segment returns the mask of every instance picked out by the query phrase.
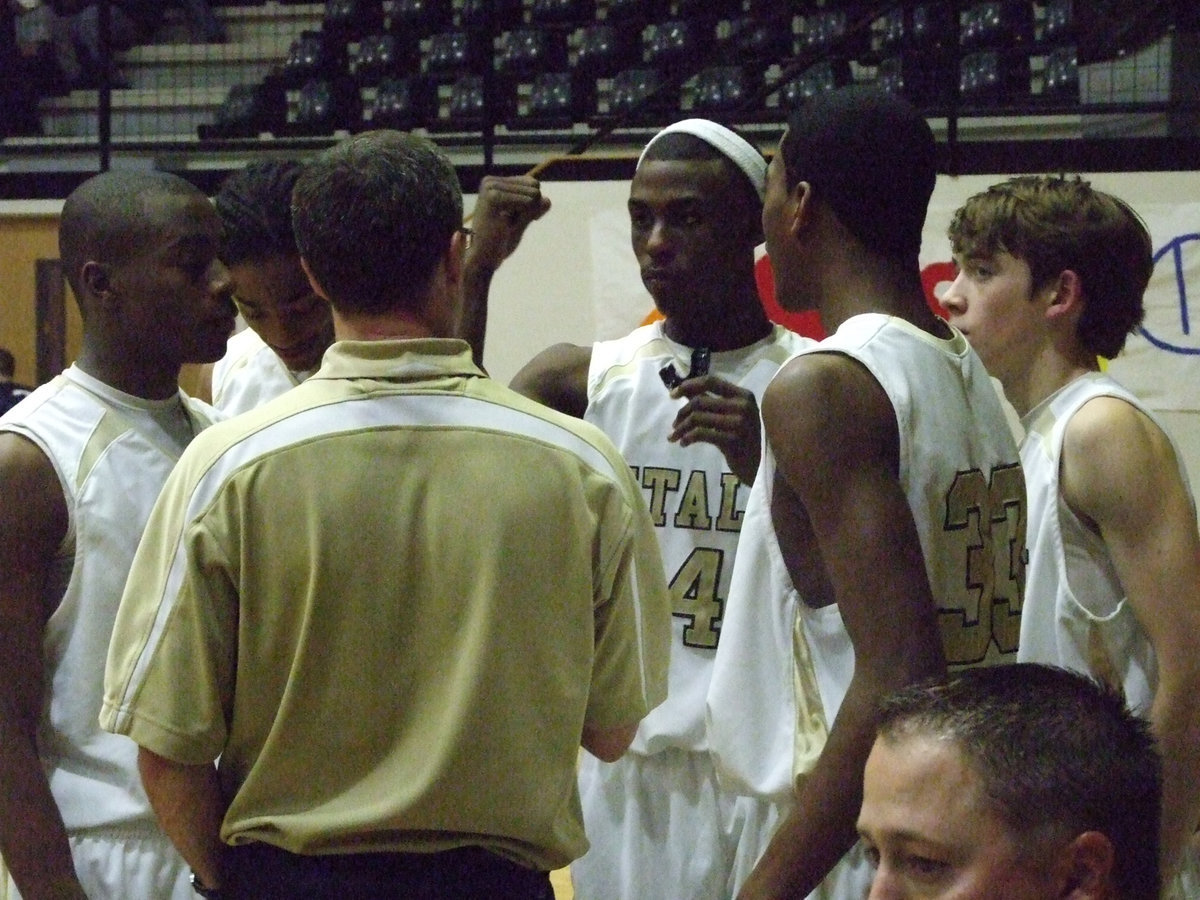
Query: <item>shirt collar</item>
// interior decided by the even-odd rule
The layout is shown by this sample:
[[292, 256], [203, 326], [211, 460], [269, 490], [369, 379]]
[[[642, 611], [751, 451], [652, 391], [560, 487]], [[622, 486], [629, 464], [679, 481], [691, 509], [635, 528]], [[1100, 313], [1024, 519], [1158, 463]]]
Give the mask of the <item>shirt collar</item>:
[[468, 377], [482, 377], [486, 374], [473, 363], [470, 345], [458, 339], [421, 338], [413, 339], [360, 341], [337, 341], [326, 350], [321, 365], [312, 380], [350, 378], [425, 379], [432, 377], [452, 375]]

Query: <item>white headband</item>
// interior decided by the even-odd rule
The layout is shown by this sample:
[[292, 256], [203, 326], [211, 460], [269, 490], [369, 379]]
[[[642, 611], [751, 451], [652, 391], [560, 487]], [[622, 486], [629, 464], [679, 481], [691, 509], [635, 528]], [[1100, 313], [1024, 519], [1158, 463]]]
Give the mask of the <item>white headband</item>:
[[761, 153], [745, 140], [726, 127], [706, 119], [690, 118], [672, 124], [658, 132], [646, 145], [638, 159], [639, 169], [650, 148], [663, 136], [673, 133], [685, 133], [701, 139], [728, 158], [747, 176], [761, 200], [765, 197], [765, 187], [767, 163]]

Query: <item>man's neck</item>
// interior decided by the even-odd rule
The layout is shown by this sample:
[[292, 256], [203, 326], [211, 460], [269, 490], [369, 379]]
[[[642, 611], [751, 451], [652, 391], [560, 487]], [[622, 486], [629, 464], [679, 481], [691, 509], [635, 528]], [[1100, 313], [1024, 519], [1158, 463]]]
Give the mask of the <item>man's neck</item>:
[[344, 316], [334, 312], [334, 331], [336, 340], [367, 341], [399, 340], [438, 337], [429, 324], [422, 318], [414, 314], [397, 312], [388, 314]]
[[119, 352], [115, 357], [89, 348], [85, 345], [74, 364], [82, 371], [101, 382], [123, 393], [148, 400], [163, 400], [175, 396], [179, 390], [178, 380], [181, 366], [152, 365], [141, 362], [131, 366], [130, 356]]
[[915, 261], [910, 264], [865, 250], [855, 242], [844, 246], [830, 246], [820, 270], [809, 274], [816, 282], [814, 294], [823, 329], [831, 335], [848, 319], [856, 315], [874, 313], [898, 317], [937, 337], [948, 338], [952, 332], [929, 307]]
[[1002, 379], [1005, 395], [1019, 416], [1023, 417], [1048, 398], [1075, 380], [1100, 369], [1098, 361], [1093, 357], [1089, 363], [1082, 360], [1072, 360], [1056, 354], [1036, 360], [1021, 375]]
[[761, 320], [753, 323], [753, 327], [744, 327], [730, 322], [719, 328], [681, 328], [675, 320], [669, 319], [664, 321], [664, 333], [672, 340], [679, 344], [693, 348], [704, 347], [714, 352], [723, 352], [735, 350], [750, 346], [766, 338], [771, 332], [772, 324], [764, 315]]
[[826, 294], [819, 302], [818, 309], [823, 327], [827, 334], [833, 334], [847, 320], [857, 315], [874, 313], [900, 318], [936, 337], [944, 339], [951, 337], [952, 331], [930, 308], [919, 284], [906, 287], [884, 281], [841, 287]]
[[773, 325], [766, 315], [758, 296], [755, 292], [751, 301], [730, 305], [718, 321], [707, 321], [692, 317], [674, 316], [666, 318], [663, 323], [663, 329], [666, 336], [677, 343], [693, 348], [704, 347], [714, 352], [722, 352], [740, 349], [761, 341], [771, 333]]

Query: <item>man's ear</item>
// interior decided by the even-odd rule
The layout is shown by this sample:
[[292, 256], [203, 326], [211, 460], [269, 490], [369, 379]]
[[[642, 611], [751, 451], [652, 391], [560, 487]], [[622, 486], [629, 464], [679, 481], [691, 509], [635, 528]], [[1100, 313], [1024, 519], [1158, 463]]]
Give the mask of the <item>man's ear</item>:
[[1046, 285], [1042, 290], [1051, 294], [1047, 307], [1047, 315], [1051, 318], [1059, 318], [1063, 316], [1070, 315], [1077, 317], [1081, 313], [1084, 301], [1082, 280], [1074, 270], [1062, 270], [1054, 280]]
[[816, 213], [816, 201], [810, 183], [800, 180], [789, 192], [788, 203], [785, 212], [787, 219], [787, 232], [794, 237], [799, 236], [804, 229], [813, 223]]
[[1088, 831], [1079, 835], [1059, 852], [1058, 866], [1060, 891], [1057, 895], [1060, 900], [1110, 900], [1116, 896], [1112, 878], [1115, 855], [1114, 847], [1107, 836], [1097, 831]]
[[448, 283], [456, 287], [462, 282], [463, 268], [467, 250], [467, 231], [460, 229], [453, 233], [449, 247], [444, 259], [445, 273]]
[[85, 292], [89, 295], [89, 299], [93, 299], [106, 303], [110, 298], [112, 290], [111, 278], [107, 267], [100, 262], [89, 260], [82, 265], [79, 282]]
[[327, 302], [331, 301], [328, 294], [314, 275], [303, 254], [300, 258], [300, 263], [312, 289], [315, 293]]

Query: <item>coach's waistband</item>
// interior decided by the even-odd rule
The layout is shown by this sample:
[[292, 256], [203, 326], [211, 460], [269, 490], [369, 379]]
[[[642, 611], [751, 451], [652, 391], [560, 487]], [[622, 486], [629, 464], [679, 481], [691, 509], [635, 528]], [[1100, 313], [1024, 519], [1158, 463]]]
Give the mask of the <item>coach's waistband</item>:
[[259, 841], [228, 848], [222, 895], [234, 900], [279, 900], [295, 898], [355, 898], [359, 900], [398, 897], [426, 900], [553, 900], [553, 891], [547, 872], [534, 870], [476, 845], [435, 852], [378, 852], [343, 854], [295, 854]]

